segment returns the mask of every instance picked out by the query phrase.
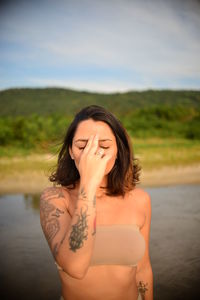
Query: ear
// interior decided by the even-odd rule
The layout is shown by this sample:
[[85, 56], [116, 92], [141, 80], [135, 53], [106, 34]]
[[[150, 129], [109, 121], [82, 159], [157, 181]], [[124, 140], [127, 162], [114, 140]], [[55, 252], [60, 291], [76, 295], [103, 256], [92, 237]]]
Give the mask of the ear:
[[73, 152], [72, 151], [71, 147], [69, 147], [69, 153], [71, 157], [72, 160], [74, 160]]

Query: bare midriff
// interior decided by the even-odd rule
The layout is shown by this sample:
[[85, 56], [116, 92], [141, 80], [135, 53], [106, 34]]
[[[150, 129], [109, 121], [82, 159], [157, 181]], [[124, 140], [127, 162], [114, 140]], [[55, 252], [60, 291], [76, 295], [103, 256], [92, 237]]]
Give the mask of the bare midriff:
[[109, 300], [137, 300], [138, 292], [136, 282], [136, 271], [137, 267], [116, 265], [99, 265], [89, 267], [88, 271], [83, 279], [76, 279], [70, 276], [66, 273], [62, 271], [58, 271], [60, 276], [62, 285], [62, 295], [65, 300], [100, 300], [104, 299]]

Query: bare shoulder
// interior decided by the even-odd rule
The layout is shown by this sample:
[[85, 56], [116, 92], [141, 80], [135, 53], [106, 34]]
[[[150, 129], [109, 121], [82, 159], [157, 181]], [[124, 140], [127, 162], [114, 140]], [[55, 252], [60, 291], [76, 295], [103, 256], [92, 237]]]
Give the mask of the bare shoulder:
[[65, 193], [62, 188], [63, 187], [46, 187], [42, 192], [40, 196], [40, 202], [41, 204], [45, 202], [54, 203], [55, 203], [60, 206], [63, 206], [68, 207], [69, 196], [68, 195], [67, 190]]
[[130, 197], [136, 201], [138, 206], [145, 208], [145, 207], [147, 208], [151, 206], [151, 198], [148, 192], [143, 189], [139, 187], [138, 187], [134, 188], [134, 189], [130, 191]]
[[129, 192], [131, 196], [132, 196], [138, 199], [139, 198], [143, 199], [146, 198], [150, 197], [148, 192], [143, 189], [139, 187], [136, 187]]

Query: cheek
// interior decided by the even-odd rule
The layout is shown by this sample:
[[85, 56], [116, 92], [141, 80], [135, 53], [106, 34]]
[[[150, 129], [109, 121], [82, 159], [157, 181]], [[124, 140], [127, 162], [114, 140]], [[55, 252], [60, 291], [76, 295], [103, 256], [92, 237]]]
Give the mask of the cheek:
[[79, 163], [82, 153], [83, 150], [73, 149], [74, 162], [78, 170], [78, 167]]
[[111, 157], [107, 164], [106, 171], [106, 173], [109, 173], [112, 169], [115, 163], [117, 153]]

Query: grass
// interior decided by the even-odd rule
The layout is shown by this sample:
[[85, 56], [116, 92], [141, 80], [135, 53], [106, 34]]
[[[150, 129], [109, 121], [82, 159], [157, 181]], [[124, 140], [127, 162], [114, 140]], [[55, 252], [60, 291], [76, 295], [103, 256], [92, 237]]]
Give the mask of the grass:
[[136, 156], [140, 161], [144, 169], [150, 169], [160, 168], [164, 166], [179, 166], [192, 165], [200, 162], [200, 141], [196, 140], [177, 139], [173, 138], [167, 139], [153, 138], [144, 140], [132, 138], [133, 148]]
[[31, 154], [28, 156], [8, 157], [10, 158], [2, 157], [0, 159], [0, 171], [1, 177], [6, 177], [6, 175], [11, 174], [30, 172], [49, 172], [56, 163], [56, 158], [49, 154]]
[[[166, 166], [186, 166], [200, 163], [200, 141], [196, 140], [192, 140], [168, 138], [163, 139], [159, 138], [154, 138], [144, 139], [132, 137], [132, 141], [135, 157], [138, 158], [143, 169], [148, 170], [157, 169]], [[45, 172], [49, 173], [50, 171], [56, 163], [57, 158], [56, 149], [51, 147], [51, 153], [47, 153], [44, 149], [40, 149], [34, 150], [16, 147], [8, 147], [6, 148], [0, 147], [0, 173], [2, 178], [8, 174], [14, 173], [35, 172]]]

